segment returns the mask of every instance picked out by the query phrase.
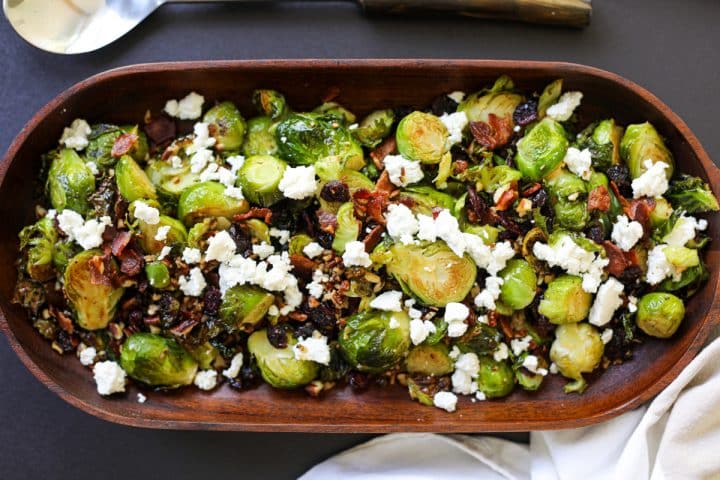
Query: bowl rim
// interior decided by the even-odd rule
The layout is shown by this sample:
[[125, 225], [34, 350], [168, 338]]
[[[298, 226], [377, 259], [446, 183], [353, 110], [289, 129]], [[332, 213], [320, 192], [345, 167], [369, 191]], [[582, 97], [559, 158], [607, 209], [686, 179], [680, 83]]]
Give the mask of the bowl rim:
[[[180, 72], [197, 69], [214, 70], [270, 67], [290, 70], [300, 68], [324, 69], [329, 68], [337, 69], [362, 67], [379, 68], [467, 67], [524, 70], [553, 69], [561, 76], [567, 72], [581, 73], [618, 84], [652, 104], [678, 129], [699, 161], [714, 191], [720, 186], [720, 170], [711, 160], [698, 139], [683, 120], [661, 100], [643, 87], [617, 74], [595, 67], [577, 63], [558, 61], [470, 59], [336, 59], [309, 58], [305, 59], [269, 59], [153, 62], [134, 64], [106, 70], [78, 82], [58, 94], [31, 117], [11, 142], [0, 163], [0, 189], [3, 185], [8, 169], [31, 133], [46, 116], [77, 93], [87, 88], [112, 79], [143, 73], [161, 71]], [[400, 429], [380, 425], [350, 426], [350, 431], [340, 423], [329, 424], [323, 422], [295, 424], [244, 422], [205, 422], [179, 419], [167, 420], [119, 413], [99, 407], [67, 391], [34, 362], [21, 345], [7, 321], [4, 309], [0, 305], [0, 329], [5, 335], [11, 348], [29, 371], [55, 394], [73, 406], [98, 418], [127, 426], [163, 429], [195, 429], [290, 432], [331, 432], [378, 433], [394, 431], [430, 431], [420, 425]], [[704, 345], [713, 327], [720, 323], [720, 295], [715, 294], [688, 347], [675, 364], [657, 379], [649, 389], [618, 405], [572, 421], [572, 427], [580, 427], [604, 421], [645, 403], [672, 382]], [[518, 431], [569, 428], [566, 424], [544, 420], [506, 421], [498, 431]], [[716, 293], [720, 285], [720, 275], [714, 287]]]

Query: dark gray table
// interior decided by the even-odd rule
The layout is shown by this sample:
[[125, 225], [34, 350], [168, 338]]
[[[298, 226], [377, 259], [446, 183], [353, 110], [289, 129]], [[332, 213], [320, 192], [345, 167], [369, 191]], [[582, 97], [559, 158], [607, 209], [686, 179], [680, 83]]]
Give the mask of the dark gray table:
[[[413, 20], [363, 18], [353, 4], [338, 2], [285, 4], [276, 6], [167, 5], [121, 41], [95, 53], [78, 56], [58, 56], [35, 50], [17, 37], [4, 19], [0, 22], [0, 146], [3, 151], [32, 114], [63, 89], [84, 78], [105, 69], [139, 62], [202, 59], [285, 58], [380, 58], [384, 57], [501, 58], [575, 61], [608, 69], [635, 81], [654, 92], [682, 116], [698, 136], [711, 156], [720, 151], [718, 128], [720, 68], [717, 46], [720, 42], [720, 3], [715, 0], [596, 0], [592, 26], [583, 31], [455, 19]], [[371, 437], [364, 435], [273, 434], [155, 431], [134, 429], [104, 422], [70, 407], [37, 382], [18, 361], [3, 338], [0, 349], [0, 477], [8, 479], [102, 479], [167, 478], [172, 480], [207, 478], [293, 478], [326, 457]]]

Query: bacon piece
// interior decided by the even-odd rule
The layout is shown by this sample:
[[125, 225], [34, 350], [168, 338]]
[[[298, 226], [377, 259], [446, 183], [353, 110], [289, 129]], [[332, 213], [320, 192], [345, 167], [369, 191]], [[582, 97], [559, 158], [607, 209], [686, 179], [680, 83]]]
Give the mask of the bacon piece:
[[289, 256], [290, 262], [293, 266], [293, 271], [303, 278], [307, 280], [311, 279], [314, 271], [319, 265], [314, 261], [301, 254], [293, 254]]
[[268, 224], [271, 223], [272, 217], [272, 211], [268, 208], [252, 207], [249, 211], [242, 214], [237, 214], [232, 218], [236, 221], [242, 221], [247, 220], [252, 218], [256, 218], [263, 219], [264, 222]]
[[363, 240], [365, 247], [365, 251], [371, 251], [379, 243], [382, 238], [382, 234], [386, 228], [382, 225], [377, 225], [371, 230]]
[[642, 199], [634, 199], [630, 201], [628, 205], [624, 210], [630, 219], [638, 222], [642, 225], [644, 233], [643, 238], [647, 237], [651, 229], [650, 220], [650, 215], [655, 206], [655, 199], [640, 198]]
[[138, 141], [139, 139], [138, 135], [131, 133], [123, 133], [116, 139], [111, 150], [111, 157], [118, 158], [124, 155], [128, 154]]
[[131, 232], [127, 231], [121, 231], [113, 238], [111, 247], [111, 251], [114, 256], [120, 257], [132, 238]]
[[367, 215], [381, 225], [385, 225], [386, 221], [383, 212], [387, 208], [388, 200], [388, 196], [386, 193], [377, 191], [372, 193], [367, 205]]
[[162, 115], [149, 119], [142, 128], [150, 140], [152, 142], [156, 145], [162, 145], [173, 140], [176, 136], [176, 126], [174, 121], [166, 116]]
[[397, 188], [389, 179], [389, 174], [385, 169], [376, 182], [375, 191], [380, 192], [385, 192], [389, 194], [391, 192]]
[[110, 274], [112, 270], [110, 262], [110, 257], [108, 253], [101, 255], [96, 255], [91, 258], [88, 263], [90, 269], [91, 279], [91, 283], [97, 285], [112, 285]]
[[608, 268], [608, 272], [615, 277], [620, 277], [627, 268], [639, 265], [639, 260], [636, 253], [633, 251], [625, 252], [619, 247], [606, 239], [603, 244], [609, 263]]
[[542, 184], [537, 182], [535, 182], [524, 190], [523, 191], [521, 195], [523, 197], [529, 197], [534, 194], [542, 188]]
[[384, 163], [383, 161], [386, 156], [392, 153], [396, 150], [397, 146], [396, 140], [394, 136], [391, 136], [386, 139], [378, 146], [370, 152], [370, 156], [372, 159], [376, 167], [380, 170], [384, 170]]
[[504, 146], [508, 143], [512, 135], [512, 122], [506, 118], [501, 118], [492, 113], [488, 114], [488, 122], [470, 122], [470, 129], [471, 133], [477, 142], [491, 150]]
[[137, 251], [131, 248], [125, 248], [119, 258], [121, 262], [120, 269], [121, 272], [131, 277], [139, 274], [144, 266], [144, 257]]
[[480, 196], [472, 185], [468, 185], [467, 190], [468, 194], [467, 196], [468, 208], [467, 210], [469, 223], [479, 223], [491, 225], [496, 225], [500, 220], [498, 215], [490, 209], [482, 197]]
[[588, 197], [588, 211], [591, 212], [596, 210], [606, 212], [609, 210], [611, 203], [611, 198], [608, 190], [604, 185], [600, 185], [591, 191]]

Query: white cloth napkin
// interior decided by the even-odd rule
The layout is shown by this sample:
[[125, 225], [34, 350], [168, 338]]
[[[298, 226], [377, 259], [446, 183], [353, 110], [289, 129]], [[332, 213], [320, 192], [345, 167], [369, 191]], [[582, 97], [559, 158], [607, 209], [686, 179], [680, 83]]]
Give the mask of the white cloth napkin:
[[302, 476], [301, 480], [437, 479], [454, 478], [533, 480], [629, 480], [720, 479], [720, 337], [702, 351], [665, 390], [658, 395], [650, 404], [598, 425], [570, 430], [532, 432], [529, 447], [504, 440], [485, 436], [422, 434], [393, 434], [379, 437], [341, 453], [314, 467]]

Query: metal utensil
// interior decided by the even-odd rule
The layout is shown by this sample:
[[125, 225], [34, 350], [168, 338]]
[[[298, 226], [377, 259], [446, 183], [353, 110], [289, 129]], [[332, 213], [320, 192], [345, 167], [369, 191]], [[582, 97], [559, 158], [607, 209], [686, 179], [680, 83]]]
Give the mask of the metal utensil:
[[[183, 3], [208, 2], [214, 0], [3, 0], [4, 13], [17, 33], [29, 43], [46, 51], [63, 54], [74, 54], [94, 51], [116, 40], [132, 29], [164, 3]], [[448, 13], [474, 17], [500, 19], [580, 27], [585, 26], [590, 22], [591, 0], [355, 0], [369, 13], [403, 15]], [[226, 3], [257, 3], [257, 0], [226, 0]], [[275, 2], [284, 0], [258, 0], [267, 2]]]

